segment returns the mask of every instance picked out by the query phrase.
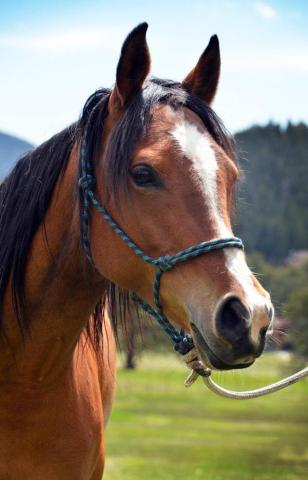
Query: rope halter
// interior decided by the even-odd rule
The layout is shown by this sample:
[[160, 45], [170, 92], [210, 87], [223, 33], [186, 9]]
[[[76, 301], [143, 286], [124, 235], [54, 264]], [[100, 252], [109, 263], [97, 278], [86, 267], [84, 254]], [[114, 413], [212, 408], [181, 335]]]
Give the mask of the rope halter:
[[308, 375], [308, 367], [294, 375], [273, 385], [247, 392], [235, 392], [219, 387], [210, 377], [212, 371], [203, 364], [195, 347], [191, 335], [185, 334], [183, 330], [178, 331], [165, 316], [160, 299], [160, 290], [161, 280], [164, 273], [173, 269], [176, 265], [216, 250], [221, 250], [225, 248], [233, 248], [244, 249], [241, 238], [233, 237], [215, 239], [189, 247], [173, 255], [167, 255], [155, 258], [148, 255], [131, 240], [101, 204], [94, 193], [96, 184], [87, 150], [88, 123], [81, 142], [80, 155], [80, 175], [78, 183], [81, 200], [81, 217], [82, 247], [88, 259], [94, 267], [96, 267], [91, 251], [89, 226], [90, 218], [90, 208], [92, 204], [116, 233], [142, 260], [156, 268], [156, 274], [154, 279], [153, 290], [154, 308], [132, 291], [132, 297], [144, 310], [155, 318], [161, 327], [174, 343], [174, 349], [183, 356], [184, 361], [192, 371], [185, 382], [185, 386], [191, 386], [200, 375], [208, 388], [218, 394], [229, 398], [238, 399], [253, 398], [273, 392], [289, 385]]

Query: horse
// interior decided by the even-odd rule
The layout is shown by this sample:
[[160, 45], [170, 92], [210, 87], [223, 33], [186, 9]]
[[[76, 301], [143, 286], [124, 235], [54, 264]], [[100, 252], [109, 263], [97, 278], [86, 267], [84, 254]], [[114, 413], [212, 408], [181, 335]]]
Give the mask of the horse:
[[170, 259], [173, 254], [204, 242], [220, 243], [220, 250], [203, 251], [173, 267], [161, 265], [162, 277], [157, 295], [164, 315], [185, 332], [190, 333], [200, 356], [206, 365], [221, 370], [248, 367], [262, 353], [266, 332], [271, 328], [273, 313], [270, 297], [248, 268], [241, 245], [232, 241], [231, 221], [235, 186], [239, 172], [232, 138], [210, 106], [215, 95], [220, 74], [220, 55], [218, 37], [213, 36], [196, 65], [181, 82], [149, 77], [150, 55], [146, 40], [147, 23], [142, 23], [130, 33], [123, 44], [116, 72], [116, 82], [112, 89], [100, 89], [89, 98], [78, 121], [22, 157], [0, 187], [0, 279], [1, 327], [0, 370], [0, 479], [61, 480], [100, 480], [103, 474], [105, 460], [104, 431], [111, 409], [115, 387], [116, 329], [123, 311], [133, 301], [129, 292], [133, 292], [154, 310], [156, 304], [151, 293], [156, 271], [149, 258]]

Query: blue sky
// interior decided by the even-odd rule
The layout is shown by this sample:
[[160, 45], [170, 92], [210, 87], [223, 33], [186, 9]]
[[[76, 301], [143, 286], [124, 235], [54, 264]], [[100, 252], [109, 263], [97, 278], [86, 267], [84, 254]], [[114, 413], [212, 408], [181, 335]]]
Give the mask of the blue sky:
[[1, 77], [0, 100], [0, 130], [15, 134], [37, 144], [76, 120], [87, 97], [99, 86], [111, 86], [114, 81], [115, 70], [121, 45], [126, 35], [137, 24], [145, 20], [149, 22], [148, 40], [152, 57], [152, 73], [157, 76], [181, 80], [193, 66], [213, 33], [217, 33], [220, 39], [222, 56], [222, 76], [214, 107], [229, 129], [234, 132], [256, 123], [263, 124], [270, 120], [284, 123], [288, 120], [308, 122], [308, 2], [302, 0], [286, 1], [202, 0], [128, 1], [120, 0], [54, 1], [34, 0], [2, 0], [0, 6], [0, 65]]

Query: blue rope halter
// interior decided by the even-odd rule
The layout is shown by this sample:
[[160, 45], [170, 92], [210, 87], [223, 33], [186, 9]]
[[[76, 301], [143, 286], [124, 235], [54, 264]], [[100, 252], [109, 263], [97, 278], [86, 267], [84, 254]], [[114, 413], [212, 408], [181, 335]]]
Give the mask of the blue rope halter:
[[87, 142], [88, 128], [86, 128], [81, 142], [80, 155], [80, 174], [78, 185], [80, 189], [81, 201], [81, 218], [82, 244], [85, 254], [91, 263], [95, 268], [95, 263], [92, 256], [90, 243], [89, 230], [90, 210], [91, 204], [98, 210], [111, 227], [130, 248], [141, 258], [146, 262], [157, 268], [153, 286], [153, 295], [155, 308], [145, 302], [137, 294], [133, 293], [132, 298], [139, 303], [144, 310], [155, 318], [174, 343], [175, 350], [184, 355], [190, 351], [193, 347], [193, 341], [191, 335], [185, 335], [183, 330], [177, 331], [164, 314], [160, 299], [160, 284], [163, 273], [172, 269], [178, 264], [215, 250], [220, 250], [224, 248], [235, 248], [244, 249], [242, 240], [236, 237], [232, 237], [212, 240], [189, 247], [173, 255], [167, 255], [156, 258], [152, 258], [145, 253], [135, 244], [119, 226], [100, 203], [94, 193], [96, 181], [92, 171], [92, 167], [87, 152]]

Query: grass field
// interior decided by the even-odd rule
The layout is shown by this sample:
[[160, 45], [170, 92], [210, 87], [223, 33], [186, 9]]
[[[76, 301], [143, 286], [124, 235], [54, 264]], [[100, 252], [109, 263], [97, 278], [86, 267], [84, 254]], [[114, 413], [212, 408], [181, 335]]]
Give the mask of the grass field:
[[[205, 388], [200, 380], [189, 389], [184, 389], [183, 382], [186, 371], [174, 355], [152, 355], [142, 357], [137, 371], [119, 371], [116, 401], [106, 437], [107, 463], [104, 480], [169, 480], [173, 479], [238, 480], [308, 480], [308, 380], [268, 397], [247, 401], [235, 401], [219, 398]], [[285, 372], [287, 359], [268, 354], [256, 365], [245, 371], [217, 373], [214, 378], [226, 386], [244, 389], [256, 387], [280, 378]], [[284, 372], [279, 368], [284, 365]]]

